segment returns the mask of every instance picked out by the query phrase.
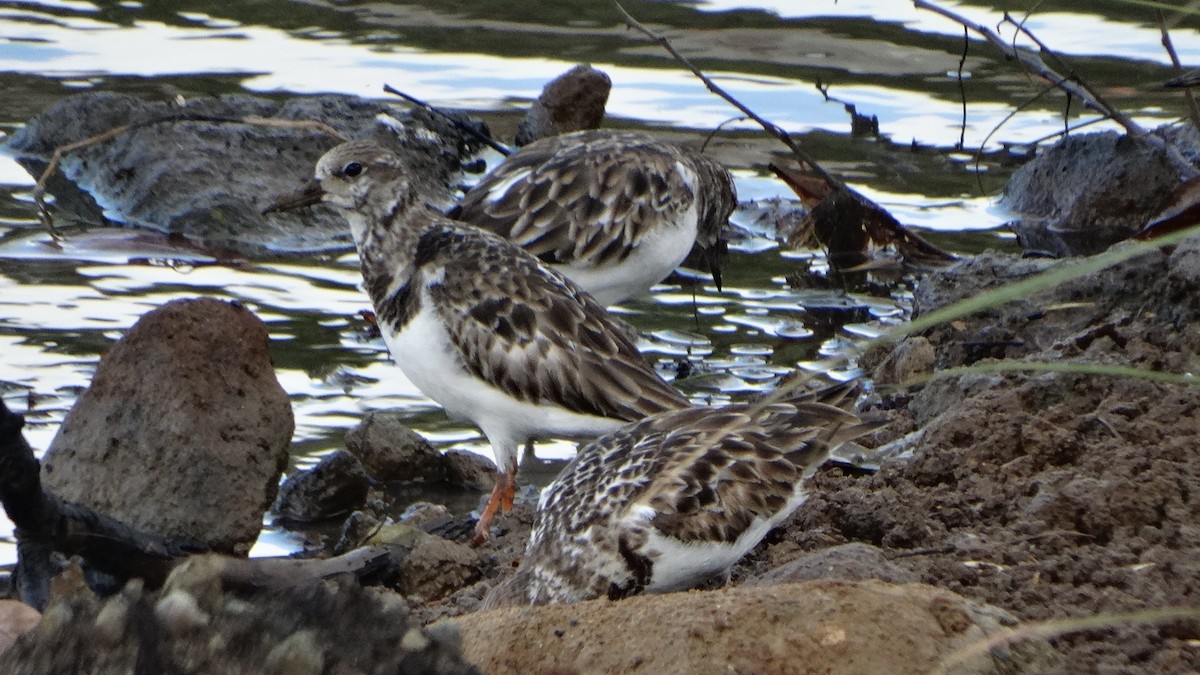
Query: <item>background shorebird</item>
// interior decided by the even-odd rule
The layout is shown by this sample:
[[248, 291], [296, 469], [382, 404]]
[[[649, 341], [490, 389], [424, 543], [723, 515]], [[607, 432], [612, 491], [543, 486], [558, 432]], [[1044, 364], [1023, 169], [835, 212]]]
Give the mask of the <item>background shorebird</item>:
[[372, 141], [354, 141], [334, 147], [318, 161], [314, 180], [297, 193], [277, 200], [267, 212], [325, 202], [344, 208], [359, 254], [365, 287], [372, 300], [382, 334], [397, 364], [414, 385], [455, 417], [469, 420], [480, 428], [491, 443], [500, 470], [495, 488], [476, 528], [476, 541], [485, 539], [496, 509], [512, 507], [519, 445], [538, 437], [592, 438], [650, 414], [689, 406], [687, 399], [660, 378], [612, 320], [604, 308], [570, 281], [504, 238], [442, 216], [425, 206], [413, 190], [399, 157]]
[[527, 603], [571, 602], [606, 596], [613, 599], [644, 592], [663, 592], [687, 589], [725, 572], [806, 499], [803, 481], [812, 475], [834, 447], [876, 428], [851, 412], [859, 386], [852, 381], [770, 405], [738, 404], [714, 408], [699, 407], [657, 414], [586, 444], [541, 496], [531, 538], [519, 571], [491, 592], [485, 606], [494, 606], [516, 600]]
[[592, 130], [545, 138], [520, 148], [478, 183], [450, 213], [452, 217], [502, 235], [565, 274], [606, 306], [643, 293], [666, 277], [682, 263], [696, 243], [701, 246], [718, 289], [721, 281], [718, 260], [721, 230], [737, 203], [735, 186], [727, 170], [707, 156], [641, 133]]

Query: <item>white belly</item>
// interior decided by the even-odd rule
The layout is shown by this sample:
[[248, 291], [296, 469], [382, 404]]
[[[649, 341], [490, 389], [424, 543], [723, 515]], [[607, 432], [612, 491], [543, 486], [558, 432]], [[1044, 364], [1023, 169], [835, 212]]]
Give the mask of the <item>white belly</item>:
[[756, 546], [768, 532], [789, 516], [808, 497], [804, 491], [797, 489], [785, 507], [766, 519], [757, 519], [732, 543], [711, 542], [685, 543], [673, 538], [667, 538], [651, 527], [650, 537], [643, 550], [648, 553], [655, 562], [652, 572], [652, 578], [645, 591], [649, 593], [671, 592], [689, 589], [706, 580], [729, 569]]
[[510, 451], [515, 458], [516, 447], [531, 439], [542, 437], [587, 438], [597, 436], [623, 426], [623, 421], [575, 413], [557, 406], [522, 401], [477, 378], [464, 367], [443, 325], [432, 310], [427, 294], [423, 294], [421, 308], [399, 335], [381, 323], [384, 338], [396, 362], [410, 381], [428, 397], [443, 407], [451, 417], [468, 420], [480, 428], [488, 438], [502, 467]]
[[660, 228], [641, 241], [628, 257], [617, 263], [600, 267], [577, 265], [557, 265], [556, 268], [594, 296], [602, 305], [609, 306], [628, 298], [643, 294], [652, 286], [665, 278], [681, 264], [691, 250], [697, 235], [697, 212], [693, 207], [685, 213], [681, 222]]

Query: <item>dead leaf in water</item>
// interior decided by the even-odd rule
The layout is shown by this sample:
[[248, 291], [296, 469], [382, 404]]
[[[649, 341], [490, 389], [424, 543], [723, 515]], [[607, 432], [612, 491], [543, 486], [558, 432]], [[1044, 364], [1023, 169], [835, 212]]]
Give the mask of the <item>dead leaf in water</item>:
[[866, 266], [869, 246], [894, 246], [907, 262], [920, 265], [942, 265], [954, 260], [954, 256], [925, 240], [906, 228], [882, 207], [850, 188], [834, 188], [822, 179], [788, 170], [772, 163], [770, 169], [793, 190], [809, 211], [804, 223], [786, 243], [791, 247], [809, 247], [821, 246], [827, 248], [830, 265], [842, 270]]

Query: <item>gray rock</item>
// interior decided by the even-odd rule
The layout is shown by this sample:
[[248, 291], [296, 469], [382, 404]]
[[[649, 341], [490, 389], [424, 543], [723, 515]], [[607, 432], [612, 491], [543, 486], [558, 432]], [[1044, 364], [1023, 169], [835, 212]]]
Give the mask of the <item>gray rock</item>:
[[343, 451], [337, 451], [325, 457], [312, 469], [290, 475], [281, 487], [272, 511], [283, 517], [304, 521], [314, 521], [348, 513], [364, 505], [370, 485], [370, 479], [361, 463], [355, 456]]
[[421, 529], [405, 523], [383, 525], [366, 543], [370, 545], [383, 546], [389, 550], [393, 558], [400, 561], [395, 589], [405, 595], [425, 601], [434, 600], [445, 597], [481, 579], [484, 567], [484, 554], [475, 548], [426, 533]]
[[520, 123], [514, 142], [520, 147], [538, 139], [576, 131], [599, 128], [605, 112], [606, 103], [611, 89], [611, 80], [607, 74], [586, 64], [580, 64], [548, 83]]
[[936, 360], [936, 352], [929, 340], [922, 336], [913, 336], [902, 341], [886, 356], [875, 370], [873, 375], [876, 385], [890, 385], [903, 384], [916, 377], [932, 373]]
[[357, 548], [370, 537], [372, 533], [378, 529], [382, 521], [376, 515], [366, 511], [353, 511], [342, 524], [338, 539], [332, 550], [333, 555], [340, 555]]
[[1162, 150], [1145, 140], [1109, 131], [1091, 134], [1074, 134], [1053, 146], [1015, 172], [1004, 190], [1004, 205], [1021, 215], [1020, 219], [1011, 224], [1024, 251], [1059, 257], [1097, 253], [1137, 232], [1161, 206], [1164, 200], [1179, 183], [1178, 172]]
[[1186, 292], [1194, 292], [1200, 285], [1200, 237], [1192, 237], [1180, 243], [1171, 254], [1168, 261], [1168, 273], [1171, 280], [1179, 285]]
[[[83, 588], [53, 602], [38, 627], [19, 638], [14, 646], [0, 655], [0, 672], [15, 674], [160, 672], [165, 673], [393, 673], [467, 674], [480, 672], [463, 659], [461, 639], [452, 630], [424, 631], [409, 613], [400, 596], [379, 588], [365, 589], [346, 575], [318, 583], [307, 583], [255, 593], [222, 591], [218, 564], [188, 564], [175, 571], [162, 591], [147, 593], [137, 579], [106, 601]], [[165, 600], [186, 596], [208, 621], [195, 623], [187, 630], [171, 629], [178, 612], [161, 612]]]
[[450, 450], [442, 455], [446, 481], [454, 485], [485, 490], [489, 490], [493, 486], [497, 469], [494, 462], [476, 453], [464, 450]]
[[259, 534], [263, 512], [270, 506], [286, 463], [294, 424], [290, 401], [276, 378], [269, 355], [267, 330], [259, 319], [239, 305], [209, 299], [175, 300], [143, 316], [100, 360], [91, 384], [67, 415], [43, 461], [44, 485], [62, 498], [87, 505], [142, 530], [204, 542], [217, 551], [246, 553]]
[[[264, 216], [260, 213], [272, 197], [294, 191], [310, 177], [318, 156], [341, 141], [312, 122], [318, 122], [348, 138], [372, 137], [387, 143], [411, 163], [428, 201], [435, 206], [446, 205], [462, 158], [474, 150], [474, 141], [447, 120], [424, 112], [404, 113], [399, 107], [355, 97], [325, 96], [290, 99], [283, 104], [247, 96], [196, 99], [180, 104], [149, 102], [109, 92], [91, 92], [64, 98], [16, 132], [4, 145], [35, 178], [40, 175], [54, 149], [124, 125], [132, 126], [112, 138], [66, 154], [48, 190], [55, 195], [57, 215], [92, 223], [107, 220], [191, 238], [207, 246], [249, 255], [270, 251], [317, 251], [352, 247], [343, 216], [324, 206]], [[397, 120], [387, 127], [376, 120], [381, 113]]]
[[346, 448], [361, 461], [372, 478], [381, 481], [412, 481], [433, 482], [444, 481], [455, 486], [482, 489], [492, 489], [496, 466], [486, 458], [468, 451], [454, 450], [442, 453], [433, 448], [426, 440], [403, 423], [401, 413], [394, 411], [373, 411], [364, 416], [363, 420], [345, 435]]
[[387, 481], [440, 480], [444, 474], [443, 460], [439, 452], [422, 437], [404, 424], [400, 413], [393, 411], [373, 411], [366, 414], [360, 423], [345, 434], [346, 449], [360, 460], [368, 473], [377, 480]]
[[445, 505], [428, 502], [417, 502], [407, 506], [398, 519], [401, 523], [427, 530], [430, 525], [446, 522], [452, 519], [453, 515]]
[[762, 586], [821, 579], [832, 580], [861, 581], [876, 579], [890, 583], [915, 583], [921, 580], [917, 574], [892, 564], [879, 548], [861, 543], [850, 543], [808, 553], [770, 571], [758, 578], [747, 581], [745, 586]]
[[[992, 251], [986, 251], [978, 255], [967, 258], [946, 268], [928, 273], [920, 279], [914, 292], [913, 305], [914, 317], [922, 316], [969, 297], [973, 297], [985, 291], [1002, 285], [1019, 281], [1027, 277], [1044, 271], [1061, 262], [1042, 259], [1030, 259]], [[1039, 308], [1032, 298], [1019, 301], [1029, 312]]]

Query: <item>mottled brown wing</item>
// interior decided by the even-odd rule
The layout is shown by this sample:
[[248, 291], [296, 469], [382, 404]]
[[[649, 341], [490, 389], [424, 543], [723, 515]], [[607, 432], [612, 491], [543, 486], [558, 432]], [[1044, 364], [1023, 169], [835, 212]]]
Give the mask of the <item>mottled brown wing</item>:
[[802, 481], [827, 457], [832, 442], [846, 440], [838, 430], [856, 426], [860, 419], [841, 407], [810, 400], [798, 403], [724, 408], [689, 425], [685, 433], [669, 435], [663, 440], [663, 449], [670, 457], [660, 471], [671, 480], [658, 480], [637, 500], [654, 511], [652, 522], [661, 533], [684, 542], [733, 542], [757, 520], [767, 519], [784, 510]]
[[588, 131], [543, 139], [520, 149], [474, 187], [451, 216], [508, 238], [547, 263], [595, 266], [622, 259], [654, 229], [679, 218], [696, 200], [697, 169], [677, 149], [641, 134]]
[[650, 508], [655, 528], [682, 541], [734, 541], [756, 518], [772, 516], [786, 505], [796, 485], [823, 461], [831, 447], [865, 431], [857, 416], [848, 411], [855, 401], [856, 384], [846, 383], [798, 395], [793, 401], [768, 406], [734, 405], [712, 408], [698, 407], [661, 414], [612, 433], [583, 447], [544, 494], [539, 508], [538, 528], [575, 533], [634, 510]]
[[[423, 239], [424, 252], [418, 273], [464, 364], [476, 376], [523, 401], [554, 404], [579, 413], [631, 421], [653, 414], [690, 405], [685, 397], [660, 378], [610, 318], [606, 310], [574, 284], [503, 239], [471, 228], [464, 237], [461, 226], [448, 222], [441, 242]], [[432, 276], [432, 270], [444, 268], [439, 278]]]

